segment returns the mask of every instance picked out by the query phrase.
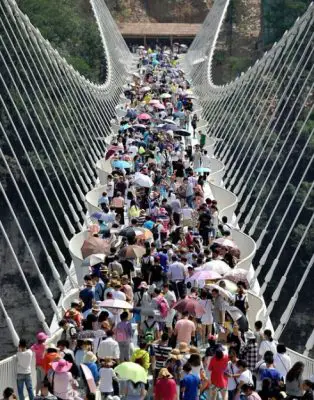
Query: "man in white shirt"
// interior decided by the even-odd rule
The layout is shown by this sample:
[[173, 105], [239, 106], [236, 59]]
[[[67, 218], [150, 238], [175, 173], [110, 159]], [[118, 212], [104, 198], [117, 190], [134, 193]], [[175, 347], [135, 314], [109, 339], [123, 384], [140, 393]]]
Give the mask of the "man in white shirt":
[[178, 261], [177, 256], [172, 256], [172, 264], [169, 265], [168, 276], [174, 290], [175, 294], [177, 298], [183, 298], [186, 293], [186, 289], [185, 280], [187, 273], [185, 267], [183, 263]]
[[209, 158], [207, 150], [205, 150], [203, 151], [202, 162], [202, 167], [206, 168], [210, 168], [211, 161], [210, 160], [210, 156]]
[[116, 284], [118, 285], [115, 285], [113, 294], [112, 294], [114, 299], [126, 301], [126, 297], [125, 293], [124, 293], [119, 289], [121, 289], [121, 285], [120, 284]]
[[107, 194], [110, 204], [114, 195], [114, 181], [111, 175], [108, 175], [106, 189]]
[[169, 289], [169, 284], [164, 284], [163, 287], [163, 293], [164, 297], [167, 301], [170, 309], [169, 310], [167, 316], [165, 320], [166, 328], [167, 326], [168, 330], [169, 337], [172, 335], [173, 329], [172, 330], [174, 315], [175, 317], [175, 311], [172, 307], [175, 305], [176, 301], [176, 296], [174, 292], [170, 290]]
[[117, 341], [113, 339], [113, 332], [114, 331], [111, 330], [107, 331], [107, 338], [102, 341], [99, 345], [97, 353], [97, 355], [99, 359], [103, 359], [105, 357], [109, 357], [116, 361], [119, 361], [120, 356], [120, 352], [118, 343]]
[[286, 381], [286, 377], [287, 373], [291, 368], [291, 361], [290, 357], [286, 352], [286, 348], [284, 344], [279, 343], [277, 346], [277, 354], [274, 355], [274, 367], [280, 374], [283, 378], [284, 382]]
[[31, 372], [33, 357], [33, 353], [31, 349], [27, 349], [27, 345], [25, 340], [21, 339], [19, 343], [18, 351], [16, 355], [17, 361], [17, 384], [19, 400], [24, 400], [24, 383], [27, 389], [28, 395], [30, 400], [34, 400], [34, 393], [32, 383]]
[[131, 146], [130, 146], [128, 150], [132, 158], [134, 158], [138, 153], [138, 148], [135, 144], [135, 142], [133, 142]]

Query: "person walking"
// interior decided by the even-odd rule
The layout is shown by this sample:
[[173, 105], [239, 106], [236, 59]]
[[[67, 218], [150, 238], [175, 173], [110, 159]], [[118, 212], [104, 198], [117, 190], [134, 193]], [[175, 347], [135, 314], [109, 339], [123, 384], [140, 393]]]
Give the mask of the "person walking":
[[33, 354], [32, 350], [27, 348], [26, 340], [21, 339], [18, 347], [18, 351], [16, 355], [17, 365], [17, 384], [18, 394], [19, 400], [25, 400], [24, 393], [24, 385], [25, 385], [28, 393], [29, 399], [32, 400], [34, 399], [34, 395], [32, 383], [31, 370], [32, 364]]

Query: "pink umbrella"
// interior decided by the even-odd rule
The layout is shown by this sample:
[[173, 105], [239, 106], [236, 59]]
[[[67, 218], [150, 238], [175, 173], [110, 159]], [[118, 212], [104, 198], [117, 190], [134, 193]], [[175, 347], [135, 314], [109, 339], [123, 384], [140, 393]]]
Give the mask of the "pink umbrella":
[[165, 110], [165, 106], [163, 104], [159, 103], [160, 104], [156, 104], [153, 106], [159, 110]]
[[222, 277], [219, 273], [214, 270], [201, 270], [192, 275], [192, 276], [188, 279], [192, 281], [195, 280], [195, 281], [202, 280], [217, 280], [222, 279]]
[[245, 283], [247, 290], [250, 286], [247, 276], [249, 271], [244, 270], [246, 269], [236, 268], [229, 273], [224, 276], [224, 278], [236, 283], [240, 282], [240, 281]]
[[238, 247], [234, 241], [230, 239], [223, 238], [219, 238], [213, 241], [215, 242], [212, 243], [215, 243], [225, 247], [238, 248]]
[[151, 105], [160, 104], [159, 100], [155, 99], [151, 99], [153, 100], [150, 100], [149, 104]]
[[174, 305], [173, 309], [174, 309], [181, 313], [187, 311], [191, 316], [200, 317], [205, 313], [205, 311], [204, 307], [200, 304], [196, 298], [193, 298], [188, 296], [181, 300], [180, 300]]
[[145, 113], [143, 113], [138, 116], [138, 120], [148, 120], [152, 118], [149, 114]]
[[82, 255], [84, 259], [93, 254], [109, 254], [111, 245], [107, 241], [100, 238], [94, 237], [90, 237], [84, 241], [81, 249]]

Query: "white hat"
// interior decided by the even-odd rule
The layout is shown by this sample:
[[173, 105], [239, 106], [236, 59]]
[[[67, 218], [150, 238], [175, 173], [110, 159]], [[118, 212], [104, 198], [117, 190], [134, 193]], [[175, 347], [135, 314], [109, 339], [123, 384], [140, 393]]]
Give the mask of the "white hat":
[[256, 338], [253, 332], [251, 331], [249, 331], [245, 333], [246, 340], [255, 339], [256, 339]]

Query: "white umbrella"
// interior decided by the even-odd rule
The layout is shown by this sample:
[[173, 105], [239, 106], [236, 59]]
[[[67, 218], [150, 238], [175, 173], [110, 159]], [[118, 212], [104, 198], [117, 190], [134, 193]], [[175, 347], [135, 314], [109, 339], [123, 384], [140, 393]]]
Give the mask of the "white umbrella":
[[170, 119], [164, 119], [164, 121], [163, 119], [164, 123], [170, 124], [177, 125], [176, 122]]
[[141, 90], [139, 91], [143, 92], [147, 92], [151, 90], [151, 87], [147, 86], [145, 86], [139, 89]]
[[224, 297], [224, 298], [233, 300], [233, 295], [228, 291], [219, 286], [220, 285], [214, 284], [210, 284], [205, 286], [208, 287], [212, 290], [215, 289], [216, 289], [220, 292], [218, 293]]
[[142, 45], [138, 46], [138, 49], [144, 49], [146, 48]]
[[164, 93], [160, 95], [160, 98], [163, 99], [171, 98], [172, 96], [172, 95], [168, 93]]
[[134, 184], [138, 185], [138, 186], [150, 188], [153, 186], [153, 182], [149, 176], [138, 172], [136, 174], [135, 172], [134, 181], [133, 179]]
[[86, 266], [91, 267], [93, 266], [104, 262], [106, 255], [104, 254], [93, 254], [84, 259], [83, 263], [82, 261], [82, 266]]
[[213, 241], [215, 242], [212, 243], [216, 243], [220, 245], [225, 247], [238, 248], [238, 247], [234, 241], [230, 239], [223, 238], [219, 238]]
[[226, 263], [222, 260], [213, 260], [204, 264], [201, 268], [203, 270], [210, 270], [215, 271], [221, 275], [224, 275], [230, 273], [232, 270], [227, 263]]
[[99, 303], [100, 308], [101, 307], [108, 308], [127, 309], [132, 309], [133, 307], [134, 306], [124, 300], [114, 299], [108, 299]]

